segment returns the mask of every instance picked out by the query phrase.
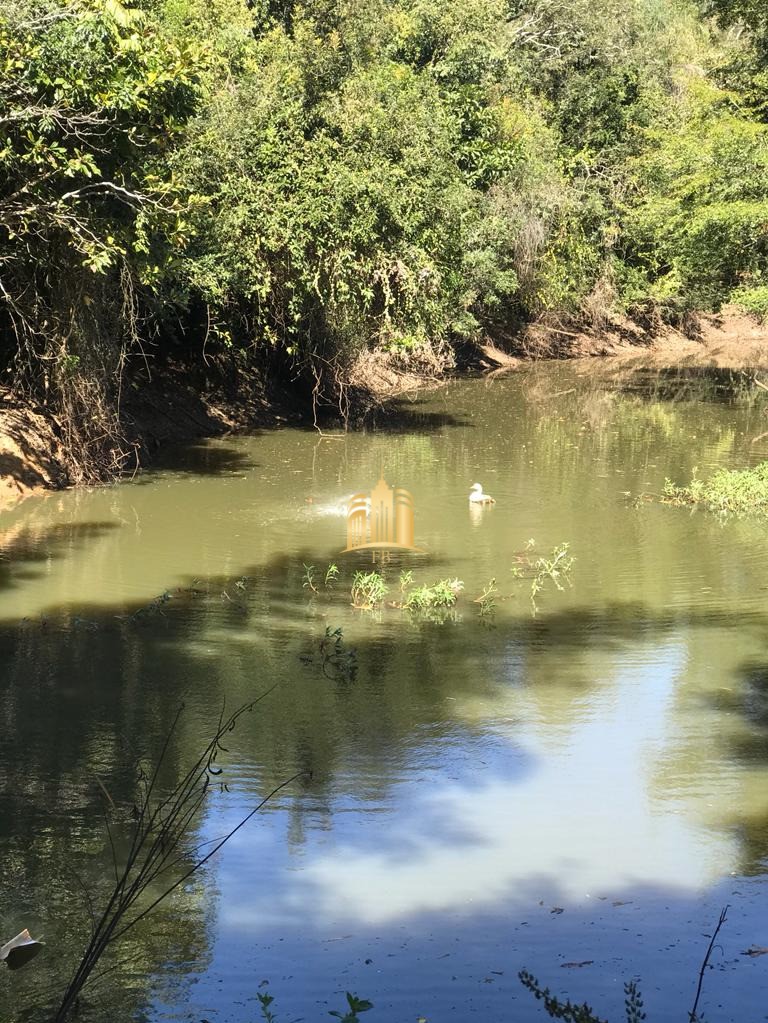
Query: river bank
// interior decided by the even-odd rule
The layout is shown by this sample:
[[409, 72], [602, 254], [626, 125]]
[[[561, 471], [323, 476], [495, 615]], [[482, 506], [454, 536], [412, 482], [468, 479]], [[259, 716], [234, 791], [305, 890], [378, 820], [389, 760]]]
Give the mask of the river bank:
[[[385, 408], [391, 400], [454, 375], [469, 372], [499, 373], [518, 370], [532, 361], [546, 359], [612, 359], [619, 365], [640, 362], [656, 368], [690, 366], [729, 369], [754, 375], [768, 367], [768, 325], [730, 309], [722, 314], [700, 316], [688, 335], [670, 326], [616, 318], [589, 329], [574, 329], [561, 325], [539, 323], [501, 344], [486, 343], [459, 351], [441, 364], [408, 362], [381, 354], [368, 354], [356, 370], [350, 408], [361, 423], [372, 410]], [[121, 408], [121, 419], [131, 453], [122, 470], [129, 475], [150, 464], [157, 452], [168, 445], [185, 443], [195, 439], [282, 425], [291, 422], [319, 426], [307, 402], [293, 391], [266, 381], [256, 370], [222, 378], [213, 386], [192, 386], [182, 367], [170, 366], [129, 390]], [[9, 507], [30, 494], [66, 488], [75, 482], [66, 464], [57, 418], [41, 405], [0, 388], [0, 509]]]

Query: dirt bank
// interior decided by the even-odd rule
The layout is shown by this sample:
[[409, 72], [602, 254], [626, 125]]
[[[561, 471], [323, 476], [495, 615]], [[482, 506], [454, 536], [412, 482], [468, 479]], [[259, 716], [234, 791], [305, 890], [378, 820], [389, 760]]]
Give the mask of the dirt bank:
[[[123, 448], [128, 452], [123, 471], [129, 475], [149, 464], [157, 451], [166, 445], [186, 442], [197, 438], [278, 425], [301, 418], [294, 398], [276, 388], [267, 389], [259, 373], [241, 372], [228, 380], [224, 375], [214, 388], [190, 384], [191, 374], [179, 366], [166, 365], [161, 372], [139, 378], [126, 388], [120, 409]], [[26, 401], [0, 388], [0, 512], [30, 494], [65, 488], [72, 484], [74, 473], [69, 471], [67, 454], [61, 441], [62, 431], [56, 417], [32, 401]]]
[[[764, 371], [768, 385], [768, 326], [729, 309], [720, 315], [699, 316], [690, 336], [668, 326], [616, 320], [586, 331], [555, 325], [536, 324], [501, 347], [486, 344], [458, 354], [459, 367], [490, 372], [511, 372], [533, 359], [556, 358], [610, 357], [618, 362], [640, 361], [657, 367], [695, 365], [742, 370], [758, 377]], [[155, 451], [167, 444], [300, 420], [303, 415], [295, 396], [266, 388], [260, 377], [242, 375], [211, 390], [190, 385], [187, 371], [170, 365], [156, 378], [130, 390], [122, 411], [126, 437], [136, 453], [129, 470], [149, 464]], [[31, 493], [65, 487], [70, 483], [56, 419], [32, 402], [25, 402], [0, 389], [0, 511]], [[439, 367], [431, 365], [405, 371], [380, 356], [371, 355], [365, 366], [365, 385], [380, 403], [404, 391], [436, 381]]]
[[17, 400], [0, 390], [0, 509], [7, 507], [29, 494], [46, 489], [55, 489], [68, 484], [67, 476], [63, 469], [55, 422], [32, 403]]
[[579, 330], [541, 324], [530, 327], [523, 336], [518, 349], [523, 359], [560, 358], [607, 356], [623, 359], [639, 359], [659, 367], [691, 364], [741, 370], [768, 368], [768, 326], [731, 308], [719, 314], [700, 314], [692, 320], [685, 333], [668, 325], [654, 322], [646, 323], [617, 318], [590, 330]]

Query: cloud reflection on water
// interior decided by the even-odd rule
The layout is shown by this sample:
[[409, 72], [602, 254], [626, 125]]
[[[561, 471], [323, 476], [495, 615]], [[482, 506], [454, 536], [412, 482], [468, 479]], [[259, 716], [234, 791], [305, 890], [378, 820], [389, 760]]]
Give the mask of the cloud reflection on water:
[[[535, 708], [517, 692], [514, 705], [527, 721], [494, 726], [493, 735], [510, 746], [521, 771], [502, 770], [503, 757], [490, 741], [477, 746], [476, 760], [465, 765], [463, 776], [449, 781], [445, 764], [400, 785], [386, 814], [366, 814], [364, 830], [356, 813], [337, 816], [332, 837], [317, 833], [304, 848], [300, 872], [283, 872], [264, 897], [274, 910], [276, 897], [290, 917], [296, 915], [320, 928], [330, 919], [380, 926], [430, 911], [469, 914], [505, 901], [533, 903], [545, 882], [574, 902], [641, 885], [662, 885], [695, 893], [727, 872], [736, 855], [735, 839], [724, 833], [711, 833], [698, 818], [695, 792], [655, 792], [654, 775], [674, 739], [674, 685], [685, 663], [685, 645], [673, 642], [658, 648], [651, 660], [618, 673], [609, 693], [587, 702], [573, 727], [556, 729], [536, 719]], [[250, 901], [241, 897], [222, 901], [224, 923], [249, 929], [263, 921], [263, 898]], [[495, 720], [504, 719], [503, 708], [495, 706]]]

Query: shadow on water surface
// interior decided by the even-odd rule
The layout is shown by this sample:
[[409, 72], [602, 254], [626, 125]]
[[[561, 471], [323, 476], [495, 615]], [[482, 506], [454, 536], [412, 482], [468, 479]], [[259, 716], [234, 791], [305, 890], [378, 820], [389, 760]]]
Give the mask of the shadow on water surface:
[[[171, 445], [163, 447], [147, 467], [135, 476], [133, 484], [155, 485], [159, 475], [170, 472], [203, 477], [237, 477], [260, 467], [242, 447], [215, 438], [207, 441], [186, 445]], [[362, 431], [386, 434], [435, 434], [447, 427], [473, 427], [474, 423], [448, 412], [435, 412], [424, 400], [399, 398], [391, 401], [363, 424]], [[290, 424], [293, 429], [309, 432], [315, 429], [310, 422]], [[245, 436], [250, 437], [263, 436], [264, 431], [251, 430]], [[342, 433], [330, 433], [331, 437], [346, 436]]]
[[737, 612], [697, 606], [677, 606], [666, 611], [658, 611], [641, 602], [626, 601], [584, 608], [572, 608], [548, 613], [531, 620], [521, 619], [515, 624], [535, 645], [566, 647], [608, 647], [645, 638], [661, 637], [684, 628], [703, 629], [715, 627], [742, 629], [747, 626], [761, 633], [768, 627], [768, 613], [752, 611]]
[[[135, 477], [134, 483], [150, 484], [156, 482], [156, 474], [165, 472], [184, 473], [206, 477], [219, 477], [236, 476], [261, 467], [240, 447], [215, 438], [203, 442], [165, 446], [154, 456], [150, 465]], [[437, 412], [427, 406], [428, 402], [422, 399], [397, 398], [391, 401], [382, 409], [375, 412], [361, 429], [382, 433], [405, 434], [435, 434], [446, 427], [473, 427], [473, 423], [447, 412]], [[311, 432], [316, 430], [309, 421], [290, 424], [293, 429]], [[265, 435], [263, 430], [250, 430], [243, 436], [256, 437]], [[344, 436], [344, 432], [330, 436]]]
[[[221, 477], [236, 476], [260, 467], [242, 448], [226, 444], [218, 439], [189, 445], [177, 445], [161, 449], [149, 466], [135, 477], [134, 483], [156, 483], [156, 475], [161, 472], [186, 473], [196, 476], [207, 477]], [[247, 436], [259, 436], [255, 432]]]
[[[732, 737], [729, 744], [732, 756], [748, 770], [755, 770], [763, 774], [768, 764], [768, 664], [749, 661], [740, 668], [737, 686], [718, 689], [712, 701], [718, 710], [738, 720], [740, 727]], [[733, 814], [732, 826], [738, 834], [743, 851], [743, 872], [750, 875], [763, 875], [768, 868], [768, 805], [763, 812], [747, 815]]]
[[390, 401], [384, 409], [379, 410], [372, 416], [370, 427], [377, 432], [397, 434], [426, 434], [435, 433], [447, 427], [455, 427], [470, 428], [476, 425], [470, 420], [459, 417], [447, 411], [434, 411], [429, 402], [423, 399], [396, 398]]
[[0, 532], [0, 588], [7, 588], [44, 574], [44, 569], [35, 570], [23, 567], [27, 565], [43, 564], [51, 559], [66, 557], [73, 551], [103, 537], [120, 528], [120, 523], [113, 521], [69, 522], [50, 525], [29, 525], [23, 521]]
[[[299, 662], [300, 648], [286, 646], [297, 629], [284, 619], [264, 637], [258, 629], [243, 635], [251, 616], [259, 619], [250, 602], [270, 598], [269, 589], [241, 596], [230, 578], [214, 577], [196, 583], [202, 592], [175, 593], [169, 604], [50, 607], [44, 621], [0, 625], [0, 709], [6, 738], [0, 750], [0, 839], [4, 850], [4, 884], [0, 900], [0, 933], [16, 933], [18, 921], [44, 935], [57, 954], [47, 961], [49, 970], [14, 982], [40, 1011], [18, 1019], [44, 1017], [45, 998], [34, 977], [60, 988], [89, 929], [81, 888], [89, 889], [96, 904], [109, 876], [109, 854], [103, 819], [104, 789], [128, 822], [134, 799], [136, 758], [155, 759], [179, 704], [187, 699], [191, 708], [169, 749], [170, 786], [208, 733], [227, 693], [230, 703], [248, 700], [278, 676], [283, 687], [235, 738], [257, 771], [255, 782], [260, 795], [299, 768], [313, 767], [317, 775], [308, 792], [314, 802], [331, 800], [330, 782], [343, 768], [339, 737], [363, 739], [369, 761], [391, 760], [381, 778], [367, 781], [368, 798], [388, 785], [393, 762], [407, 754], [407, 746], [424, 742], [422, 726], [433, 722], [443, 695], [440, 680], [428, 680], [415, 699], [399, 697], [380, 685], [390, 652], [375, 641], [360, 655], [367, 665], [365, 683], [353, 687], [329, 682]], [[201, 892], [184, 895], [192, 908], [161, 913], [151, 932], [138, 932], [127, 987], [168, 959], [205, 965], [209, 904]], [[232, 635], [213, 661], [200, 633], [206, 623]], [[303, 595], [299, 581], [290, 614], [302, 616]], [[371, 699], [383, 709], [375, 729], [369, 720]], [[114, 986], [120, 1005], [135, 996], [117, 991], [126, 981]], [[345, 706], [348, 712], [339, 730], [332, 723]], [[221, 597], [228, 588], [245, 609]], [[433, 731], [431, 741], [454, 726], [448, 723]], [[281, 577], [289, 570], [280, 558], [274, 568]], [[423, 670], [428, 675], [429, 650], [425, 650]], [[291, 565], [300, 579], [301, 562]], [[316, 635], [322, 635], [322, 624], [314, 622]], [[264, 572], [261, 565], [244, 574]]]

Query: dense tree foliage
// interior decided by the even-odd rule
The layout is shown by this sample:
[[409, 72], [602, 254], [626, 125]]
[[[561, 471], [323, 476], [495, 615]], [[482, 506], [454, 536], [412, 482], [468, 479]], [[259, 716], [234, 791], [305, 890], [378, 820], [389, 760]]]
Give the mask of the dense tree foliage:
[[763, 316], [768, 307], [768, 15], [755, 0], [341, 0], [135, 0], [0, 0], [0, 357], [11, 374], [60, 408], [81, 464], [119, 463], [122, 450], [116, 407], [125, 363], [138, 350], [206, 366], [221, 354], [268, 361], [310, 384], [316, 400], [338, 400], [362, 355], [374, 350], [405, 362], [447, 360], [454, 344], [488, 336], [511, 337], [521, 324], [546, 314], [598, 321], [612, 313], [639, 310], [675, 320], [734, 301]]
[[119, 466], [122, 456], [115, 400], [126, 349], [138, 336], [136, 288], [151, 289], [167, 270], [174, 250], [184, 243], [189, 200], [175, 183], [167, 153], [199, 99], [200, 71], [197, 47], [178, 45], [152, 27], [142, 13], [99, 0], [63, 4], [41, 0], [13, 0], [0, 5], [0, 281], [4, 321], [0, 349], [19, 378], [50, 398], [60, 413], [73, 466]]

